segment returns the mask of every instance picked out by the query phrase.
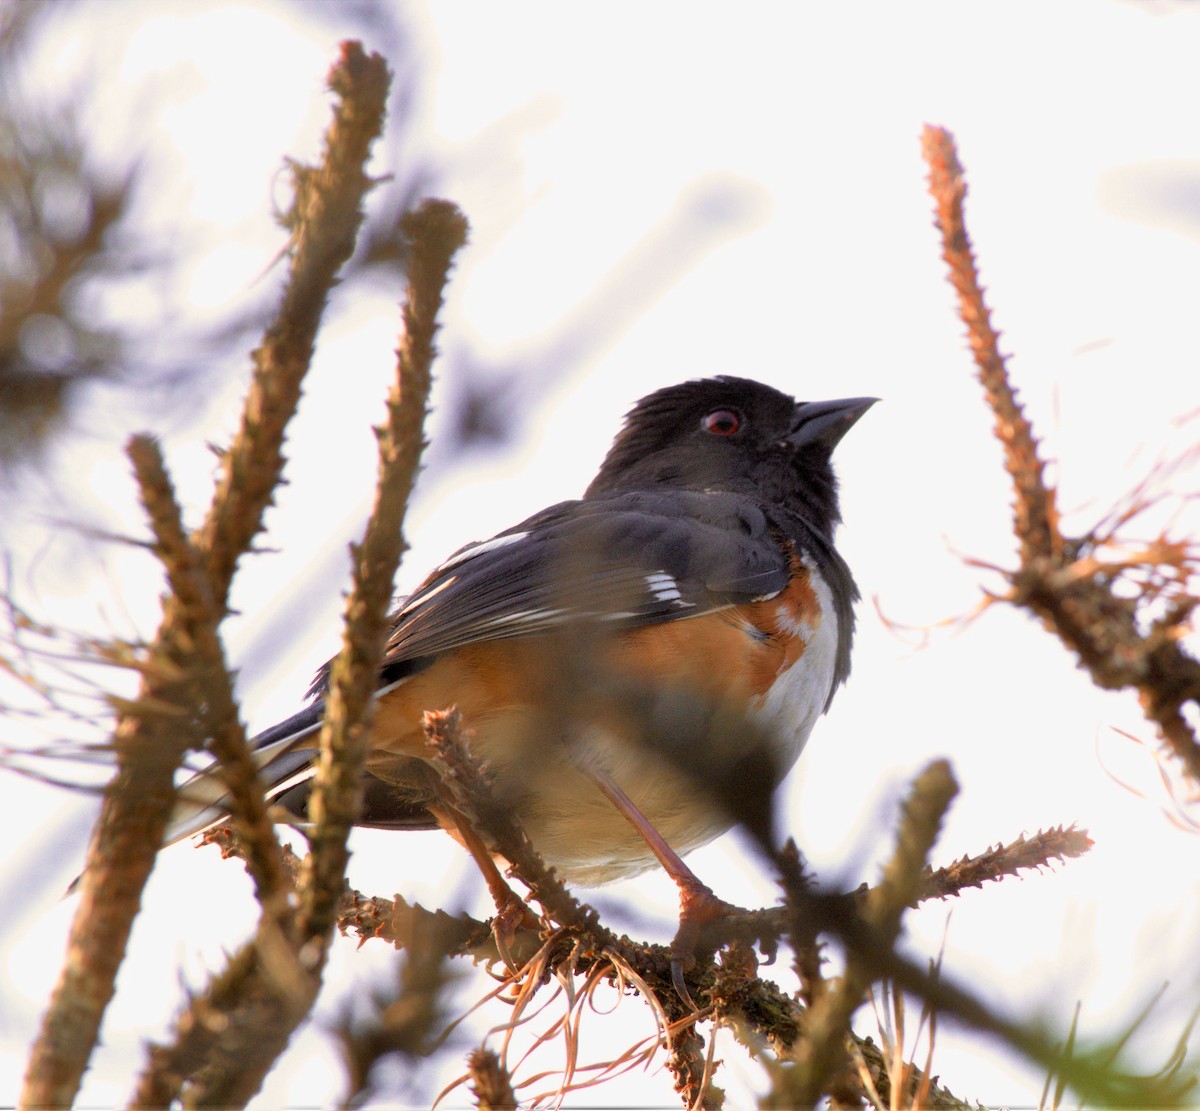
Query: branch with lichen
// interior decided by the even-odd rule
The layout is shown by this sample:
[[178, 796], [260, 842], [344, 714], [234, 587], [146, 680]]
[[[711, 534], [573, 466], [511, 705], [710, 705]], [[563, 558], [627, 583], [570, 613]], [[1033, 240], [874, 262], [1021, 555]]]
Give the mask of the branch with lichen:
[[[1020, 568], [1006, 574], [1010, 584], [1006, 600], [1035, 614], [1076, 656], [1099, 688], [1135, 690], [1146, 718], [1155, 725], [1167, 751], [1195, 785], [1200, 784], [1200, 740], [1184, 712], [1185, 705], [1200, 706], [1200, 662], [1186, 650], [1181, 640], [1198, 601], [1186, 592], [1164, 614], [1147, 618], [1146, 607], [1158, 595], [1151, 589], [1128, 598], [1113, 589], [1121, 567], [1094, 559], [1094, 549], [1104, 529], [1099, 526], [1081, 537], [1066, 537], [1061, 531], [1054, 490], [1046, 484], [1036, 438], [1011, 383], [984, 297], [964, 218], [966, 183], [952, 136], [943, 128], [927, 126], [921, 136], [942, 247], [985, 395], [994, 413], [996, 435], [1002, 444], [1014, 491], [1013, 521], [1020, 552]], [[1194, 549], [1161, 540], [1142, 555], [1141, 568], [1152, 580], [1157, 573], [1177, 582], [1180, 573], [1195, 566]]]
[[[808, 889], [803, 905], [814, 935], [823, 931], [848, 943], [859, 961], [858, 987], [899, 971], [911, 993], [923, 998], [932, 993], [950, 1014], [1005, 1037], [1045, 1065], [1059, 1062], [1054, 1046], [996, 1015], [962, 988], [943, 984], [895, 956], [887, 956], [902, 907], [934, 895], [923, 858], [950, 788], [944, 764], [935, 765], [910, 803], [894, 861], [879, 889], [847, 895], [824, 895]], [[811, 1015], [742, 962], [730, 963], [728, 948], [715, 961], [702, 962], [691, 975], [698, 997], [710, 1000], [703, 1014], [744, 1030], [786, 1059], [809, 1043]], [[612, 955], [631, 968], [673, 1020], [685, 1019], [670, 980], [668, 949], [614, 938], [604, 949], [572, 947], [569, 936], [583, 937], [580, 923], [572, 923], [552, 951], [539, 950], [545, 968], [568, 962], [573, 975], [614, 974], [606, 963]], [[450, 729], [456, 741], [443, 769], [454, 784], [454, 800], [462, 813], [471, 815], [496, 843], [509, 836], [508, 851], [520, 861], [527, 845], [519, 831], [497, 834], [487, 819], [497, 812], [486, 776], [457, 734], [459, 724], [453, 715], [431, 715], [433, 726]], [[343, 904], [342, 925], [361, 936], [379, 936], [402, 946], [409, 942], [411, 921], [431, 913], [402, 903], [350, 895]], [[693, 1025], [675, 1030], [668, 1062], [689, 1102], [710, 1099], [703, 1043]], [[1014, 851], [1010, 864], [1018, 868], [1034, 867], [1079, 848], [1071, 831], [1057, 831], [1065, 836], [1049, 836], [1022, 856]], [[779, 932], [795, 920], [789, 908], [774, 908], [744, 916], [762, 927], [769, 921], [774, 931], [766, 947], [777, 946]], [[523, 926], [510, 939], [513, 950], [528, 952], [539, 947], [538, 932]], [[706, 947], [722, 926], [736, 934], [741, 917], [708, 927]], [[859, 919], [857, 908], [871, 905], [880, 925]], [[932, 1098], [954, 1106], [953, 1095], [931, 1087]], [[874, 1061], [869, 1045], [856, 1038], [864, 1061]], [[823, 1044], [842, 1053], [845, 1042], [827, 1039]], [[496, 952], [490, 945], [473, 950], [476, 958]], [[918, 1070], [910, 1083], [928, 1083]], [[824, 996], [842, 989], [823, 985]], [[479, 938], [485, 924], [474, 923]], [[523, 876], [529, 865], [514, 870]], [[833, 1029], [832, 1019], [821, 1028]]]
[[[750, 954], [748, 942], [774, 953], [781, 936], [804, 922], [805, 936], [823, 934], [841, 939], [857, 955], [859, 988], [898, 970], [912, 995], [940, 999], [945, 1013], [1007, 1038], [1048, 1068], [1059, 1061], [1050, 1039], [1028, 1036], [960, 987], [945, 983], [887, 953], [894, 940], [901, 899], [910, 904], [1086, 851], [1087, 835], [1073, 829], [1054, 829], [930, 873], [923, 860], [951, 785], [943, 763], [932, 766], [906, 809], [895, 858], [878, 887], [840, 895], [817, 891], [794, 860], [797, 909], [787, 906], [755, 911], [711, 924], [700, 938], [702, 951], [725, 947], [714, 960], [703, 960], [689, 977], [698, 998], [709, 1001], [702, 1015], [744, 1032], [743, 1040], [786, 1060], [812, 1040], [807, 1027], [822, 1015], [799, 1006], [758, 974], [756, 961], [734, 958], [735, 953]], [[604, 944], [598, 944], [590, 914], [580, 914], [574, 900], [549, 873], [552, 886], [541, 891], [555, 926], [565, 927], [547, 949], [545, 933], [525, 925], [513, 928], [503, 957], [486, 924], [464, 915], [449, 916], [395, 899], [369, 898], [351, 890], [343, 892], [338, 926], [363, 940], [376, 938], [406, 949], [427, 929], [437, 928], [453, 939], [453, 952], [490, 964], [515, 955], [518, 965], [537, 953], [537, 969], [569, 968], [572, 976], [616, 978], [616, 964], [633, 970], [674, 1026], [667, 1062], [688, 1102], [711, 1100], [711, 1081], [703, 1038], [681, 1007], [669, 975], [670, 950], [603, 933]], [[436, 742], [436, 764], [451, 786], [454, 807], [515, 863], [514, 871], [536, 890], [544, 867], [516, 822], [493, 796], [486, 770], [465, 743], [457, 714], [429, 714], [426, 727]], [[817, 979], [814, 983], [818, 999], [834, 997], [842, 1006], [825, 1003], [825, 1011], [844, 1020], [848, 989]], [[861, 1058], [878, 1084], [886, 1074], [872, 1064], [878, 1056], [868, 1043], [851, 1035]], [[953, 1107], [953, 1095], [931, 1086], [929, 1098]], [[521, 967], [510, 979], [527, 991], [532, 973]], [[847, 1044], [825, 1036], [822, 1046], [830, 1054]], [[209, 834], [228, 849], [236, 843], [231, 833]], [[908, 1083], [928, 1085], [928, 1078], [916, 1070]], [[819, 1028], [827, 1033], [835, 1027], [832, 1017]]]
[[[932, 993], [951, 1014], [1007, 1038], [1046, 1065], [1059, 1061], [1051, 1041], [1033, 1037], [991, 1011], [963, 989], [945, 985], [888, 953], [903, 907], [950, 889], [954, 881], [944, 875], [940, 887], [930, 880], [924, 858], [953, 785], [945, 765], [939, 762], [924, 776], [908, 807], [894, 860], [879, 887], [846, 895], [825, 895], [801, 883], [801, 915], [812, 935], [827, 933], [849, 944], [858, 961], [854, 987], [861, 1002], [868, 984], [900, 968], [909, 990], [920, 998]], [[742, 963], [730, 964], [728, 948], [714, 961], [704, 961], [688, 976], [699, 997], [710, 1001], [703, 1015], [742, 1028], [786, 1058], [812, 1044], [809, 1026], [815, 1018]], [[471, 816], [499, 848], [520, 863], [513, 870], [528, 881], [542, 867], [518, 828], [506, 832], [496, 819], [504, 809], [492, 799], [487, 777], [462, 740], [457, 715], [431, 715], [427, 727], [449, 733], [452, 743], [438, 745], [443, 774], [453, 784], [455, 805]], [[641, 945], [623, 938], [611, 940], [605, 949], [633, 969], [673, 1020], [683, 1019], [669, 974], [669, 952], [665, 947]], [[344, 903], [343, 924], [359, 934], [384, 937], [406, 945], [411, 910], [400, 901], [352, 899]], [[703, 1042], [693, 1024], [676, 1030], [667, 1061], [689, 1102], [711, 1100]], [[749, 935], [770, 950], [777, 946], [780, 934], [795, 925], [798, 916], [791, 907], [776, 907], [708, 925], [700, 945], [716, 947], [750, 922]], [[1054, 858], [1082, 851], [1077, 834], [1069, 830], [1030, 839], [1026, 851], [998, 855], [992, 864], [998, 872], [1039, 866]], [[821, 1043], [828, 1060], [843, 1060], [848, 1029], [848, 989], [820, 982], [821, 998], [834, 998], [824, 1008], [833, 1016], [819, 1026], [827, 1035]], [[567, 899], [567, 934], [548, 958], [550, 968], [569, 960], [573, 975], [608, 974], [605, 950], [572, 948], [566, 937], [584, 935]], [[537, 931], [520, 927], [509, 942], [525, 952], [538, 947]], [[946, 1106], [956, 1105], [953, 1095], [931, 1086], [931, 1096]], [[874, 1061], [869, 1045], [856, 1038], [864, 1061]], [[874, 919], [859, 919], [863, 907], [870, 907]], [[911, 1084], [929, 1083], [917, 1070]], [[392, 915], [397, 914], [400, 928], [392, 929]], [[978, 874], [986, 874], [988, 865], [981, 862]], [[840, 1040], [827, 1032], [841, 1028]], [[796, 1095], [789, 1085], [786, 1099]], [[969, 871], [957, 877], [966, 883]]]

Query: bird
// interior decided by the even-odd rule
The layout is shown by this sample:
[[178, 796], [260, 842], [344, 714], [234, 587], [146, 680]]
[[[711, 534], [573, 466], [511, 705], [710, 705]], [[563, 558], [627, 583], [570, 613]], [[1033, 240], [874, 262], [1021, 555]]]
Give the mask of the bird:
[[[583, 497], [550, 506], [488, 539], [465, 545], [436, 567], [392, 613], [370, 724], [359, 825], [396, 830], [444, 828], [461, 835], [431, 772], [422, 724], [424, 712], [457, 705], [476, 753], [542, 857], [568, 883], [594, 887], [662, 865], [680, 888], [681, 924], [672, 952], [703, 922], [730, 909], [693, 875], [681, 857], [725, 832], [736, 819], [696, 784], [723, 776], [738, 730], [717, 732], [704, 744], [678, 725], [688, 714], [655, 712], [655, 704], [732, 709], [766, 732], [767, 758], [757, 772], [771, 791], [796, 761], [811, 731], [849, 675], [858, 588], [833, 539], [841, 517], [832, 454], [842, 437], [877, 400], [869, 396], [805, 403], [759, 381], [726, 375], [687, 381], [652, 392], [633, 406]], [[316, 673], [305, 708], [251, 740], [267, 795], [286, 816], [304, 822], [330, 670], [328, 662]], [[202, 830], [224, 816], [222, 782], [210, 769], [181, 785], [167, 843]], [[632, 728], [616, 691], [640, 692], [641, 726]], [[671, 736], [646, 741], [657, 720]]]

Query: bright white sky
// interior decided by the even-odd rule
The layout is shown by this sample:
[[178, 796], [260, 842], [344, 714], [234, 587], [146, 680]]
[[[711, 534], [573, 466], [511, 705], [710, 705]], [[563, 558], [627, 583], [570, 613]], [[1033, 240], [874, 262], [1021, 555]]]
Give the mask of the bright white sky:
[[[416, 107], [411, 148], [474, 224], [454, 282], [442, 343], [448, 357], [519, 369], [602, 286], [602, 338], [525, 399], [530, 416], [512, 449], [463, 460], [419, 491], [401, 589], [449, 551], [583, 488], [629, 404], [649, 390], [690, 377], [725, 372], [757, 377], [806, 399], [875, 394], [883, 399], [838, 450], [846, 524], [840, 542], [864, 593], [853, 675], [784, 788], [787, 826], [822, 877], [873, 880], [904, 785], [932, 757], [949, 756], [963, 789], [935, 858], [940, 863], [1051, 824], [1079, 821], [1097, 842], [1089, 859], [922, 910], [908, 919], [911, 952], [932, 955], [945, 936], [947, 969], [983, 984], [997, 1007], [1045, 1014], [1064, 1028], [1078, 998], [1084, 1036], [1121, 1031], [1163, 980], [1171, 987], [1136, 1048], [1148, 1069], [1161, 1064], [1196, 999], [1200, 839], [1165, 820], [1155, 762], [1116, 730], [1153, 742], [1130, 695], [1100, 695], [1032, 621], [997, 608], [969, 626], [898, 638], [877, 616], [926, 627], [969, 612], [992, 579], [960, 557], [1012, 565], [1008, 491], [932, 232], [917, 135], [927, 120], [955, 131], [971, 185], [968, 218], [1015, 377], [1045, 443], [1070, 527], [1085, 528], [1154, 465], [1196, 443], [1197, 351], [1193, 322], [1200, 286], [1199, 14], [1186, 4], [1091, 2], [790, 5], [413, 4]], [[281, 242], [268, 213], [284, 156], [311, 157], [328, 109], [321, 82], [345, 32], [270, 4], [120, 5], [72, 8], [34, 61], [38, 79], [59, 90], [88, 70], [102, 77], [93, 130], [115, 152], [133, 141], [153, 155], [157, 184], [146, 216], [158, 235], [199, 249], [182, 290], [203, 319], [250, 298]], [[375, 467], [367, 422], [378, 419], [395, 343], [397, 290], [336, 305], [292, 440], [291, 480], [270, 520], [273, 552], [247, 565], [227, 643], [244, 670], [247, 720], [257, 729], [293, 711], [315, 665], [334, 649], [343, 578], [315, 591], [303, 629], [270, 663], [244, 656], [263, 615], [294, 602], [285, 585], [356, 532]], [[182, 846], [161, 859], [83, 1104], [123, 1101], [140, 1046], [174, 1011], [181, 976], [195, 984], [246, 931], [254, 911], [239, 869]], [[23, 891], [20, 916], [1, 931], [0, 1104], [13, 1099], [27, 1046], [55, 975], [73, 905], [54, 901], [82, 858], [84, 803], [12, 778], [0, 778], [13, 844], [49, 846], [34, 876], [15, 859], [3, 880]], [[10, 539], [45, 616], [97, 628], [153, 630], [157, 584], [140, 554], [84, 547], [31, 521]], [[356, 838], [352, 878], [359, 887], [487, 913], [486, 896], [446, 837], [369, 834]], [[131, 429], [119, 394], [100, 398], [53, 471], [109, 528], [141, 528], [119, 444]], [[212, 465], [204, 443], [229, 436], [248, 364], [241, 358], [215, 379], [204, 421], [166, 409], [158, 426], [194, 520], [207, 502]], [[958, 1095], [991, 1103], [1036, 1103], [1040, 1074], [945, 1026], [934, 1068]], [[327, 1036], [308, 1030], [272, 1079], [258, 1105], [330, 1103], [342, 1079]], [[690, 858], [698, 872], [733, 902], [771, 902], [773, 890], [732, 835]], [[674, 891], [661, 875], [596, 892], [603, 908], [643, 906], [654, 921], [634, 927], [664, 939], [673, 931]], [[321, 1020], [389, 969], [389, 953], [346, 946], [332, 965]], [[668, 1075], [606, 1090], [605, 1100], [672, 1102]], [[734, 1106], [746, 1104], [762, 1079], [737, 1066], [723, 1078]]]

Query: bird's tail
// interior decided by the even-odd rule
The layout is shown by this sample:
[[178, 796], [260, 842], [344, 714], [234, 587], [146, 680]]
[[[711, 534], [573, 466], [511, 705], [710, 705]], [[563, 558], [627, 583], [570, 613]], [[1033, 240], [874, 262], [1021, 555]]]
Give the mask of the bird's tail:
[[[317, 742], [324, 706], [319, 700], [294, 715], [257, 735], [251, 740], [252, 756], [257, 766], [269, 800], [275, 800], [310, 780], [314, 774]], [[228, 816], [228, 791], [215, 764], [198, 772], [179, 786], [174, 810], [164, 838], [164, 847], [208, 828]]]

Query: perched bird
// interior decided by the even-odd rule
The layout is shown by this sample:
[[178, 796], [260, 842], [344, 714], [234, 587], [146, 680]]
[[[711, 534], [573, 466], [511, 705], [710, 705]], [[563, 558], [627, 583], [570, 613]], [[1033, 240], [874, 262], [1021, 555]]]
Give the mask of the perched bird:
[[[833, 541], [840, 515], [831, 452], [875, 398], [800, 403], [765, 384], [721, 376], [660, 389], [635, 404], [583, 498], [554, 505], [493, 537], [462, 548], [432, 572], [394, 614], [371, 722], [361, 825], [397, 829], [456, 827], [426, 763], [423, 711], [456, 705], [471, 733], [471, 748], [489, 764], [497, 791], [514, 807], [535, 848], [567, 881], [597, 885], [662, 864], [681, 887], [682, 918], [703, 919], [725, 909], [679, 858], [728, 829], [735, 819], [696, 786], [729, 766], [711, 746], [677, 735], [654, 742], [654, 696], [740, 710], [769, 735], [768, 789], [794, 764], [814, 724], [849, 673], [857, 588]], [[304, 819], [329, 665], [317, 673], [307, 707], [253, 741], [270, 797], [299, 820]], [[170, 839], [179, 839], [223, 816], [217, 777], [203, 773], [183, 786]], [[619, 691], [638, 690], [651, 727], [630, 728]], [[736, 732], [725, 731], [713, 744], [737, 745]]]

